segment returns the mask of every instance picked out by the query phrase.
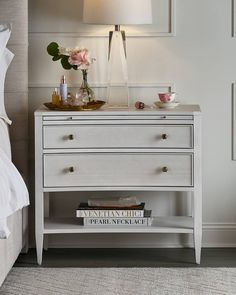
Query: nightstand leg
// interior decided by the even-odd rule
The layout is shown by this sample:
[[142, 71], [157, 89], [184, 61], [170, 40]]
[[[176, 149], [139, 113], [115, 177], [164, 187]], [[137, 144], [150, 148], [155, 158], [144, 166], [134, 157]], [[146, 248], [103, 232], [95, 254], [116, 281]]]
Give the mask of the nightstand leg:
[[40, 266], [42, 264], [43, 244], [43, 235], [44, 219], [43, 208], [44, 204], [43, 199], [43, 192], [39, 191], [36, 190], [35, 201], [35, 226], [36, 224], [35, 230], [37, 258], [37, 261]]
[[201, 258], [201, 254], [202, 234], [202, 199], [201, 190], [194, 192], [194, 217], [194, 239], [195, 255], [195, 259], [197, 264], [200, 264]]
[[[50, 201], [49, 197], [50, 197], [48, 192], [46, 193], [44, 193], [44, 218], [48, 218], [50, 213]], [[43, 248], [44, 250], [48, 250], [48, 235], [44, 235]]]
[[195, 253], [195, 258], [196, 264], [200, 264], [201, 260], [201, 247], [202, 235], [197, 233], [198, 234], [194, 233], [194, 237]]

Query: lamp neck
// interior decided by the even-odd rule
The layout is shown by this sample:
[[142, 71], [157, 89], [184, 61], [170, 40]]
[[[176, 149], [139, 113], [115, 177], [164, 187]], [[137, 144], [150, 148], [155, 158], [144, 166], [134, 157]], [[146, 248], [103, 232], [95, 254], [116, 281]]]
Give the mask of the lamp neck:
[[113, 37], [115, 36], [115, 32], [119, 32], [122, 38], [123, 45], [124, 49], [125, 57], [126, 55], [126, 37], [125, 32], [123, 29], [121, 32], [120, 28], [120, 25], [115, 25], [115, 29], [114, 31], [110, 31], [109, 34], [109, 45], [108, 60], [110, 59], [111, 47]]
[[115, 25], [115, 31], [120, 31], [120, 25]]

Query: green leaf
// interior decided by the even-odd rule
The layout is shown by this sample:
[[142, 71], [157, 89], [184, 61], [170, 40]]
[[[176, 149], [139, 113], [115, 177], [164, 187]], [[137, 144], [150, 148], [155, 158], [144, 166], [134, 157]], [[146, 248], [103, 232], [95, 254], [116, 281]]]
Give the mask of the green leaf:
[[78, 66], [76, 65], [74, 65], [72, 66], [74, 70], [78, 70]]
[[65, 56], [65, 54], [61, 59], [61, 63], [64, 69], [69, 70], [72, 68], [72, 65], [68, 63], [69, 56]]
[[58, 56], [54, 56], [52, 59], [53, 61], [57, 61], [63, 57], [63, 55], [56, 55]]
[[59, 54], [59, 45], [55, 42], [51, 42], [47, 47], [47, 51], [49, 55], [54, 56], [58, 56]]

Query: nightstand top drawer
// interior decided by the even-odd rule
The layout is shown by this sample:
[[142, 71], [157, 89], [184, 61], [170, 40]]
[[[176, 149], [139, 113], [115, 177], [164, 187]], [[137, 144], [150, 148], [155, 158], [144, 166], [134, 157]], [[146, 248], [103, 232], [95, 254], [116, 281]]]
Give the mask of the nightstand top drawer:
[[54, 126], [43, 126], [43, 145], [45, 149], [69, 149], [92, 148], [186, 148], [193, 148], [193, 125], [114, 125], [58, 125]]

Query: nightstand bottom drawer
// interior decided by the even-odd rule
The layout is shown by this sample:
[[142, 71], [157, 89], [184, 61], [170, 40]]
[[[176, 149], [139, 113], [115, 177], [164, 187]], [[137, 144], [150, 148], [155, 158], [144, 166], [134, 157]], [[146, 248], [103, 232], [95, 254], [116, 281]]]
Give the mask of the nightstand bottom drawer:
[[193, 168], [193, 158], [191, 153], [184, 154], [136, 153], [79, 153], [77, 154], [48, 154], [44, 155], [44, 187], [61, 187], [102, 186], [130, 186], [141, 187], [148, 186], [193, 186], [193, 178], [192, 174]]

